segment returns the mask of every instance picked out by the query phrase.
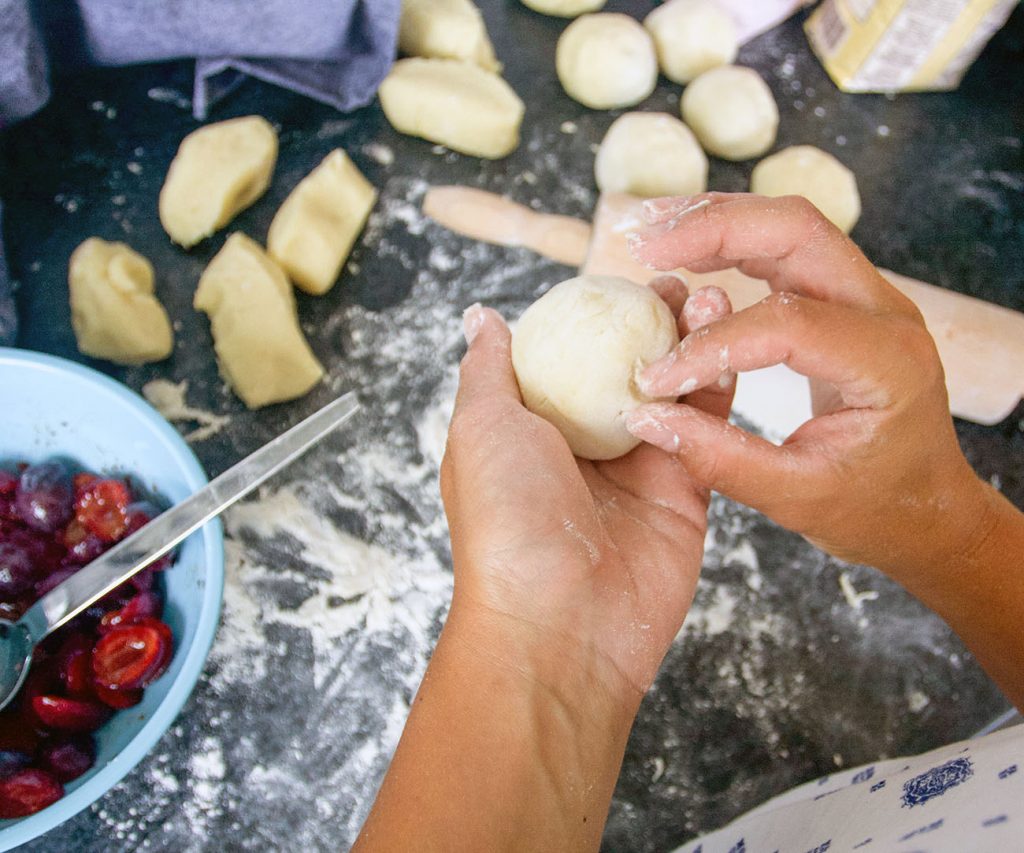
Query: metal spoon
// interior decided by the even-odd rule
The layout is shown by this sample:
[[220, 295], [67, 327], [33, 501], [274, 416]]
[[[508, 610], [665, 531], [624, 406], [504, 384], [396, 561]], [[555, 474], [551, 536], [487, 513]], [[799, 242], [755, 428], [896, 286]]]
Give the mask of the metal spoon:
[[46, 594], [28, 609], [17, 622], [0, 619], [0, 710], [14, 698], [27, 676], [35, 646], [47, 636], [177, 545], [190, 534], [250, 492], [276, 472], [297, 458], [357, 411], [359, 406], [354, 394], [348, 392], [265, 445], [217, 477], [203, 488], [117, 544]]

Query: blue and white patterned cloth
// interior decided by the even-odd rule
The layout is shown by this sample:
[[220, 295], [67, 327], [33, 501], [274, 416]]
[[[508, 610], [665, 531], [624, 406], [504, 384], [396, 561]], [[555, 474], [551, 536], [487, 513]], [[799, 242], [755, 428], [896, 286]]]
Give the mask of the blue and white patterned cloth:
[[963, 853], [967, 851], [1024, 851], [1024, 723], [977, 739], [946, 746], [916, 757], [894, 759], [831, 775], [791, 790], [744, 815], [722, 829], [681, 846], [675, 853], [838, 853], [842, 851], [920, 853]]

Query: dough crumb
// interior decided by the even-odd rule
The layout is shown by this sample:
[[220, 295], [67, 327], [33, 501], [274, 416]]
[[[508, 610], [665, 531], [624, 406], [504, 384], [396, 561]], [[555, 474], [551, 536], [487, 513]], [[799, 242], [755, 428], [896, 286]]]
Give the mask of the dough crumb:
[[218, 433], [231, 422], [231, 417], [226, 415], [217, 415], [206, 410], [190, 407], [186, 401], [188, 386], [187, 379], [177, 383], [162, 379], [157, 379], [145, 384], [142, 389], [143, 396], [167, 421], [191, 421], [199, 424], [198, 428], [185, 435], [185, 440], [190, 443], [202, 441]]

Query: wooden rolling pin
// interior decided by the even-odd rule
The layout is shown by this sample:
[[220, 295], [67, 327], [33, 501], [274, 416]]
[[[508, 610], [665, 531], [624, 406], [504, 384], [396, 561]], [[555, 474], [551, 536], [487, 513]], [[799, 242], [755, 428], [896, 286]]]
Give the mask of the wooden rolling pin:
[[[952, 415], [985, 425], [997, 424], [1008, 416], [1024, 396], [1024, 314], [881, 269], [886, 278], [917, 304], [937, 345], [945, 371]], [[587, 273], [618, 275], [643, 283], [655, 273], [634, 262], [627, 249], [626, 234], [642, 225], [637, 198], [619, 194], [604, 194], [599, 201], [592, 228], [588, 223], [569, 217], [539, 213], [495, 194], [468, 187], [448, 186], [431, 188], [424, 197], [423, 210], [428, 216], [454, 231], [494, 244], [524, 247]], [[770, 292], [763, 281], [752, 279], [733, 269], [707, 274], [683, 273], [692, 289], [714, 283], [728, 292], [736, 310], [749, 306]]]

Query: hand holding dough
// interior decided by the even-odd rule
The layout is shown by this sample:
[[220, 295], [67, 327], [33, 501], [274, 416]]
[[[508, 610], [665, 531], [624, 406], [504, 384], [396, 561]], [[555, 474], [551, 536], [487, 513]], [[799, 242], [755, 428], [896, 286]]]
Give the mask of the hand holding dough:
[[399, 48], [402, 53], [411, 56], [462, 60], [474, 63], [488, 71], [499, 72], [502, 66], [496, 59], [480, 10], [469, 0], [403, 0], [402, 5], [399, 32]]
[[472, 64], [453, 60], [412, 58], [397, 61], [378, 91], [383, 112], [397, 131], [442, 144], [463, 153], [491, 159], [503, 158], [518, 146], [519, 130], [525, 108], [522, 101], [501, 77]]
[[595, 175], [598, 188], [603, 192], [622, 192], [642, 197], [687, 196], [704, 192], [707, 188], [708, 160], [692, 132], [678, 119], [666, 113], [646, 112], [630, 112], [619, 117], [610, 127], [600, 145], [595, 161]]
[[711, 68], [732, 63], [738, 51], [738, 38], [735, 24], [727, 12], [710, 0], [670, 0], [655, 8], [644, 20], [644, 26], [651, 34], [655, 44], [661, 71], [672, 81], [685, 84]]
[[703, 73], [685, 88], [681, 101], [682, 117], [708, 153], [730, 160], [739, 161], [759, 156], [769, 149], [775, 142], [779, 119], [778, 109], [771, 91], [759, 74], [752, 69], [733, 65], [725, 65]]
[[830, 154], [813, 146], [801, 145], [787, 148], [764, 159], [754, 169], [751, 178], [751, 193], [773, 197], [796, 194], [808, 199], [830, 220], [845, 233], [849, 233], [857, 222], [861, 211], [861, 204], [855, 174]]
[[165, 309], [155, 296], [153, 267], [147, 259], [123, 243], [89, 238], [76, 248], [70, 259], [68, 276], [73, 328], [79, 349], [83, 354], [129, 365], [146, 363], [166, 359], [173, 350], [173, 334]]
[[248, 116], [205, 126], [186, 136], [169, 168], [159, 199], [159, 215], [161, 223], [174, 242], [189, 248], [214, 233], [260, 197], [268, 186], [275, 166], [278, 148], [277, 135], [269, 123], [260, 116]]
[[209, 315], [215, 348], [223, 376], [250, 409], [298, 397], [308, 392], [322, 377], [323, 369], [310, 349], [299, 326], [292, 287], [282, 270], [256, 243], [241, 233], [233, 233], [204, 270], [194, 297], [194, 307]]
[[338, 278], [341, 268], [377, 197], [376, 190], [362, 175], [342, 149], [335, 149], [308, 175], [299, 183], [280, 207], [271, 224], [267, 240], [269, 254], [285, 271], [296, 285], [307, 292], [318, 295], [327, 292]]
[[618, 458], [640, 443], [624, 427], [625, 414], [652, 400], [639, 392], [633, 378], [636, 370], [666, 355], [678, 342], [677, 322], [666, 305], [652, 289], [617, 277], [583, 276], [560, 283], [526, 309], [514, 331], [512, 345], [513, 365], [526, 407], [558, 427], [575, 455], [594, 460]]
[[627, 15], [614, 13], [586, 14], [573, 22], [562, 33], [556, 45], [556, 68], [558, 77], [565, 90], [572, 98], [593, 109], [613, 109], [635, 105], [649, 96], [654, 90], [657, 80], [658, 68], [654, 45], [649, 34], [637, 21]]

